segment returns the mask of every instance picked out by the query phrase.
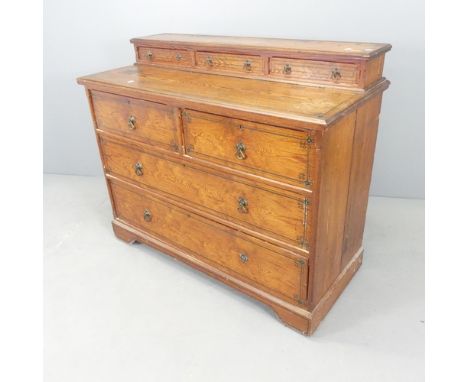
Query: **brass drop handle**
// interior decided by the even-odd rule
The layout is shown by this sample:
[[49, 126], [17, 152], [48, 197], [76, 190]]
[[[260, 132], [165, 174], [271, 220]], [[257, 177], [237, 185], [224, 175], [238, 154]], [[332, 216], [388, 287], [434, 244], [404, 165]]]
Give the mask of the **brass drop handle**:
[[205, 59], [205, 63], [209, 66], [213, 66], [213, 60], [211, 56], [209, 56]]
[[145, 209], [143, 215], [143, 217], [146, 222], [150, 222], [152, 219], [152, 213], [147, 209]]
[[283, 72], [284, 74], [288, 74], [288, 75], [292, 73], [292, 68], [290, 64], [285, 64], [283, 68]]
[[175, 57], [177, 61], [180, 61], [182, 58], [181, 54], [179, 53], [177, 53]]
[[245, 160], [246, 158], [246, 146], [241, 142], [240, 142], [236, 144], [236, 158], [240, 160]]
[[146, 55], [148, 59], [148, 60], [152, 60], [153, 54], [154, 53], [150, 50], [148, 50], [146, 54]]
[[251, 71], [252, 69], [252, 62], [249, 60], [245, 60], [244, 64], [243, 65], [243, 69], [246, 71]]
[[248, 202], [245, 198], [241, 197], [239, 197], [238, 200], [238, 210], [240, 213], [244, 213], [244, 214], [248, 213]]
[[134, 130], [136, 127], [135, 122], [136, 124], [136, 117], [132, 115], [130, 115], [128, 119], [128, 127], [132, 130]]
[[248, 256], [244, 253], [241, 252], [239, 256], [240, 257], [240, 261], [243, 263], [246, 263], [248, 260]]
[[334, 68], [332, 71], [332, 75], [331, 73], [332, 79], [334, 79], [335, 81], [339, 81], [341, 78], [341, 74], [338, 68]]
[[142, 176], [143, 174], [143, 166], [141, 162], [137, 162], [134, 166], [134, 170], [136, 175], [138, 176]]

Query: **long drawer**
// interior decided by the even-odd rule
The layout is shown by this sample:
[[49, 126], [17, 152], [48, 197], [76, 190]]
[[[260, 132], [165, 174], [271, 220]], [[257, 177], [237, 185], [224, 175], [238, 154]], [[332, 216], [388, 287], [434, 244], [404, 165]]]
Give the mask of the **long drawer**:
[[103, 137], [100, 137], [106, 172], [140, 183], [171, 196], [180, 198], [192, 205], [201, 207], [230, 221], [236, 222], [298, 246], [302, 246], [306, 230], [306, 218], [309, 207], [307, 200], [298, 195], [284, 194], [279, 191], [273, 191], [216, 173], [212, 173], [192, 166], [188, 164], [162, 157], [155, 153], [149, 154]]
[[184, 110], [183, 115], [186, 151], [188, 155], [242, 170], [252, 172], [260, 175], [296, 185], [307, 186], [311, 185], [311, 156], [315, 155], [313, 134], [279, 127], [190, 110]]
[[306, 291], [307, 260], [291, 254], [287, 255], [278, 248], [276, 252], [259, 241], [219, 224], [152, 197], [147, 193], [136, 192], [118, 184], [112, 182], [111, 187], [117, 218], [145, 231], [161, 240], [173, 244], [223, 268], [229, 272], [254, 282], [263, 289], [270, 290], [295, 300], [304, 300]]

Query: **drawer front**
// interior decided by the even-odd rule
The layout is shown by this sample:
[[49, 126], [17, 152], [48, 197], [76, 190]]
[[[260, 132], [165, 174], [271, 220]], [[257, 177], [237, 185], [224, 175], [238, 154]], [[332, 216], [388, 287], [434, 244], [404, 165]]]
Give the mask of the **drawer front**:
[[296, 300], [304, 298], [305, 289], [306, 259], [301, 259], [284, 255], [267, 248], [259, 241], [219, 224], [190, 213], [182, 209], [144, 194], [137, 193], [114, 183], [111, 187], [118, 218], [182, 249], [190, 251], [198, 257], [202, 257], [218, 267], [257, 283], [262, 289], [267, 289]]
[[140, 63], [156, 64], [176, 66], [185, 66], [185, 67], [193, 65], [191, 53], [187, 51], [183, 50], [170, 49], [166, 49], [143, 47], [137, 47], [138, 54], [138, 59]]
[[197, 52], [196, 55], [196, 63], [197, 67], [207, 70], [214, 71], [231, 72], [256, 75], [259, 75], [263, 73], [262, 66], [263, 68], [261, 56], [239, 55], [223, 53]]
[[270, 76], [278, 78], [287, 79], [304, 80], [314, 82], [318, 82], [338, 84], [352, 86], [357, 86], [359, 81], [359, 70], [357, 64], [339, 63], [320, 61], [294, 59], [276, 58], [270, 58]]
[[176, 196], [198, 207], [202, 207], [223, 218], [252, 228], [258, 231], [262, 231], [266, 234], [279, 236], [280, 239], [289, 241], [296, 245], [301, 245], [304, 237], [306, 210], [308, 206], [300, 196], [292, 197], [241, 182], [232, 180], [226, 176], [209, 173], [182, 163], [166, 159], [130, 148], [118, 143], [100, 138], [104, 158], [106, 171], [112, 174], [126, 178], [160, 191], [168, 195]]
[[298, 131], [262, 124], [233, 119], [216, 115], [187, 110], [184, 110], [184, 129], [186, 149], [189, 155], [231, 167], [249, 171], [297, 185], [310, 185], [309, 158], [315, 150], [311, 150], [313, 138], [305, 132]]
[[97, 126], [101, 130], [112, 132], [133, 139], [158, 146], [162, 146], [173, 151], [178, 151], [178, 136], [172, 109], [170, 107], [152, 102], [105, 93], [101, 92], [93, 91], [92, 94], [93, 105]]

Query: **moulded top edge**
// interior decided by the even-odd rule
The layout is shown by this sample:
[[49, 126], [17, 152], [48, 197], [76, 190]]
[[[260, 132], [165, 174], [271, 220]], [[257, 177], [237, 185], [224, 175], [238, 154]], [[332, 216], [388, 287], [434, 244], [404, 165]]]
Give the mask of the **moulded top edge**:
[[275, 38], [243, 37], [227, 36], [201, 35], [178, 34], [158, 34], [149, 36], [130, 39], [131, 43], [144, 44], [163, 44], [186, 45], [196, 45], [204, 47], [212, 47], [265, 50], [294, 53], [323, 54], [365, 58], [369, 58], [386, 52], [391, 49], [391, 45], [383, 43], [355, 42], [332, 41], [302, 40]]
[[272, 82], [261, 80], [232, 77], [155, 67], [147, 65], [133, 65], [79, 78], [78, 83], [93, 88], [113, 88], [112, 92], [130, 94], [145, 95], [152, 99], [187, 105], [207, 105], [214, 108], [225, 108], [246, 113], [250, 113], [297, 122], [301, 124], [313, 124], [317, 126], [328, 126], [351, 111], [359, 103], [376, 93], [385, 90], [390, 83], [385, 79], [364, 92], [357, 92], [348, 90], [306, 86], [294, 84]]

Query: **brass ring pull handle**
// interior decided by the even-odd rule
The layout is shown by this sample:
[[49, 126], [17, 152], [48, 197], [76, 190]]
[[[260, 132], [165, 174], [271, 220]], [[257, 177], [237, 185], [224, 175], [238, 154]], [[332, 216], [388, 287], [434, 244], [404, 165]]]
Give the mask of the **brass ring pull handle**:
[[241, 197], [239, 197], [238, 200], [238, 211], [241, 213], [248, 213], [248, 202], [245, 198]]
[[290, 64], [285, 64], [283, 68], [283, 73], [288, 75], [292, 73], [292, 68]]
[[208, 56], [205, 60], [206, 65], [211, 66], [213, 66], [213, 60], [211, 56]]
[[177, 53], [175, 57], [177, 61], [180, 61], [182, 58], [181, 54], [179, 53]]
[[134, 166], [134, 170], [136, 175], [138, 176], [142, 176], [143, 174], [143, 166], [141, 162], [137, 162]]
[[152, 60], [153, 54], [153, 53], [150, 49], [148, 52], [147, 50], [146, 56], [148, 60]]
[[248, 260], [248, 256], [244, 253], [240, 252], [242, 253], [239, 254], [240, 260], [242, 263], [246, 263]]
[[341, 74], [338, 68], [334, 68], [332, 71], [331, 76], [333, 80], [338, 81], [341, 79]]
[[128, 127], [132, 130], [134, 130], [136, 127], [135, 122], [136, 124], [136, 117], [132, 115], [130, 115], [128, 119]]
[[245, 60], [244, 64], [243, 65], [243, 69], [246, 71], [251, 71], [252, 69], [252, 62], [249, 60]]
[[245, 160], [246, 158], [246, 146], [241, 142], [240, 142], [236, 144], [236, 158], [240, 160]]
[[143, 215], [143, 217], [146, 222], [150, 222], [152, 219], [152, 213], [147, 209], [145, 209]]

